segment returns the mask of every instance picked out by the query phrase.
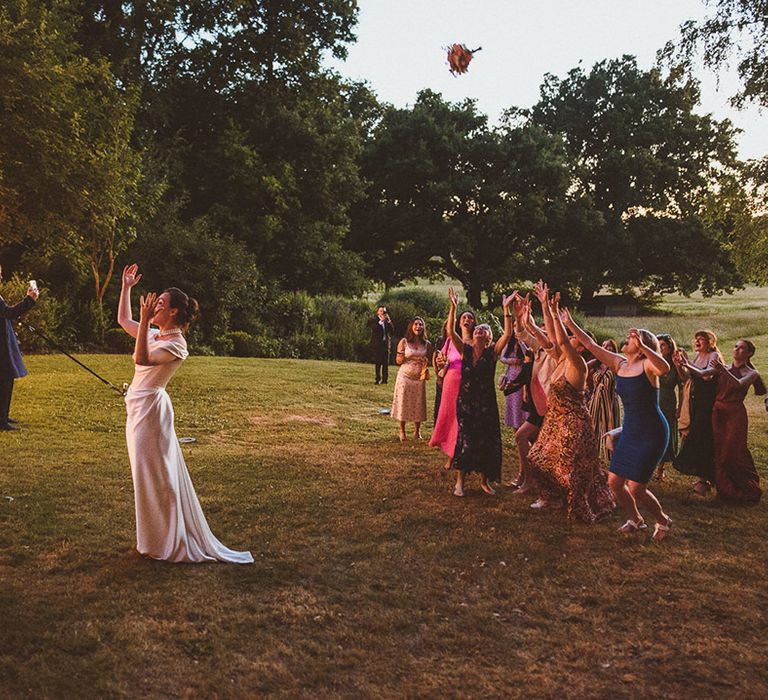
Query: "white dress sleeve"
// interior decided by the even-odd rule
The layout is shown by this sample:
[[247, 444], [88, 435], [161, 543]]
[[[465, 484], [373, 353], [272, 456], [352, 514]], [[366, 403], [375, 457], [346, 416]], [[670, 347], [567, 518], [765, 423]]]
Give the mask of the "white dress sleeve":
[[189, 356], [186, 340], [180, 335], [164, 338], [157, 338], [158, 342], [158, 348], [165, 350], [181, 360], [185, 360]]

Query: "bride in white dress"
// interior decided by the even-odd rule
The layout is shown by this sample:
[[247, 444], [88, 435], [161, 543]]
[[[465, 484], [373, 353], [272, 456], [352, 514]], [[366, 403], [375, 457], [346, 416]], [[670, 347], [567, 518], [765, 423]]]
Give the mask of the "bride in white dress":
[[[196, 563], [216, 560], [244, 564], [254, 562], [251, 552], [238, 552], [226, 548], [211, 532], [198, 500], [175, 433], [173, 405], [164, 388], [188, 354], [183, 332], [197, 314], [197, 302], [176, 288], [168, 289], [158, 296], [153, 293], [141, 298], [140, 322], [133, 321], [129, 291], [140, 280], [138, 265], [125, 266], [117, 319], [122, 328], [136, 339], [134, 355], [135, 375], [125, 398], [127, 409], [126, 437], [134, 484], [137, 538], [137, 550], [142, 554], [159, 560]], [[150, 328], [150, 321], [160, 329]]]

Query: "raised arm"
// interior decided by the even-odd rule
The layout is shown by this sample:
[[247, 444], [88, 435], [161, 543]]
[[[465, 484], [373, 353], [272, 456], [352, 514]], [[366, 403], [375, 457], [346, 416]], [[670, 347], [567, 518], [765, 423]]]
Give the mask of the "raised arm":
[[527, 319], [529, 314], [530, 296], [528, 293], [524, 299], [518, 295], [513, 301], [513, 308], [515, 327], [515, 332], [518, 339], [524, 341], [536, 351], [540, 345], [538, 339], [534, 335], [527, 327]]
[[645, 357], [644, 368], [647, 374], [658, 376], [666, 375], [670, 369], [670, 365], [659, 352], [643, 343], [642, 337], [638, 330], [634, 328], [629, 330], [629, 338], [635, 338]]
[[538, 326], [529, 310], [526, 317], [525, 323], [525, 327], [528, 333], [538, 344], [539, 348], [542, 348], [546, 350], [551, 350], [555, 347], [554, 342], [550, 340]]
[[565, 326], [575, 335], [583, 346], [595, 357], [602, 363], [615, 372], [625, 360], [623, 355], [605, 349], [591, 338], [574, 320], [569, 310], [565, 306], [562, 310], [561, 317]]
[[138, 271], [138, 264], [125, 265], [122, 275], [122, 284], [118, 307], [117, 320], [118, 324], [132, 337], [136, 338], [139, 330], [139, 323], [133, 320], [132, 315], [130, 296], [130, 291], [132, 287], [136, 285], [142, 276]]
[[673, 363], [676, 369], [678, 377], [682, 383], [686, 382], [690, 377], [690, 373], [687, 366], [688, 362], [688, 357], [686, 352], [680, 347], [673, 355]]
[[27, 291], [25, 298], [20, 302], [12, 306], [7, 304], [0, 298], [0, 318], [14, 320], [22, 315], [34, 306], [36, 300], [37, 300], [39, 292], [30, 286]]
[[716, 354], [713, 358], [709, 360], [706, 368], [700, 368], [690, 362], [687, 356], [682, 355], [678, 366], [681, 371], [685, 372], [689, 376], [693, 376], [706, 381], [710, 381], [719, 373], [715, 363], [722, 364]]
[[455, 326], [456, 316], [456, 312], [458, 304], [458, 298], [452, 287], [448, 291], [449, 303], [449, 309], [447, 321], [447, 333], [452, 343], [459, 353], [463, 356], [464, 348], [464, 344], [460, 335], [456, 333]]
[[502, 335], [497, 341], [494, 349], [496, 357], [500, 356], [513, 334], [513, 315], [511, 312], [511, 306], [518, 292], [514, 292], [513, 294], [503, 297], [502, 304], [504, 315], [504, 331]]
[[728, 382], [734, 386], [748, 387], [755, 383], [759, 376], [758, 370], [748, 368], [747, 373], [740, 377], [737, 377], [717, 358], [712, 361], [712, 367], [718, 374], [724, 376]]
[[574, 387], [580, 390], [585, 390], [588, 370], [586, 362], [576, 348], [572, 345], [562, 321], [559, 303], [560, 296], [558, 291], [548, 303], [556, 340], [568, 363], [565, 373], [567, 381]]
[[553, 322], [552, 313], [549, 302], [549, 290], [547, 284], [540, 280], [536, 283], [534, 291], [541, 305], [544, 325], [547, 337], [554, 346], [558, 357], [560, 353], [560, 349], [556, 339], [554, 326]]
[[581, 359], [586, 369], [586, 364], [580, 354], [571, 344], [569, 337], [563, 323], [559, 306], [559, 292], [548, 300], [549, 313], [554, 331], [555, 340], [562, 352], [565, 353], [570, 362], [575, 363], [577, 359]]

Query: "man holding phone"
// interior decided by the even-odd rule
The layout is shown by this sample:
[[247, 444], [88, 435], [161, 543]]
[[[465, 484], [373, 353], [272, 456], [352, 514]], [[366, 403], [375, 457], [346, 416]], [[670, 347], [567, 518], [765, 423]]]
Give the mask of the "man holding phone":
[[[12, 320], [18, 318], [33, 306], [39, 295], [36, 282], [31, 280], [26, 296], [20, 303], [10, 307], [0, 295], [0, 431], [16, 430], [15, 421], [9, 417], [10, 406], [15, 378], [24, 377], [27, 373], [20, 352], [16, 335], [12, 325]], [[2, 266], [0, 266], [0, 283], [2, 280]]]
[[380, 305], [377, 310], [377, 316], [370, 322], [371, 334], [371, 351], [375, 367], [375, 384], [381, 383], [386, 384], [388, 381], [388, 369], [391, 344], [391, 340], [394, 333], [394, 327], [385, 307]]

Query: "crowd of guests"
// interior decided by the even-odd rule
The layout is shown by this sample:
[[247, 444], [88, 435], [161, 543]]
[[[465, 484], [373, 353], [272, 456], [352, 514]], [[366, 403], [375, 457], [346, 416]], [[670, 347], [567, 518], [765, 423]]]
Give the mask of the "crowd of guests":
[[[655, 542], [665, 539], [673, 522], [647, 484], [664, 479], [670, 467], [694, 477], [693, 491], [704, 496], [714, 488], [722, 500], [756, 503], [761, 495], [758, 476], [747, 442], [747, 416], [744, 401], [751, 386], [758, 395], [766, 395], [766, 387], [751, 362], [756, 347], [747, 339], [737, 341], [729, 365], [723, 358], [712, 330], [696, 331], [691, 357], [667, 334], [655, 335], [644, 329], [630, 329], [622, 344], [608, 338], [601, 343], [576, 323], [568, 309], [560, 307], [560, 295], [539, 281], [532, 295], [513, 294], [503, 299], [504, 323], [502, 335], [494, 342], [491, 326], [477, 323], [471, 310], [458, 314], [458, 297], [449, 289], [449, 313], [436, 346], [429, 341], [423, 317], [413, 318], [396, 349], [398, 369], [391, 414], [399, 423], [399, 440], [407, 440], [407, 425], [412, 422], [414, 439], [422, 439], [421, 427], [427, 418], [427, 383], [433, 370], [437, 381], [433, 431], [429, 444], [445, 453], [443, 468], [456, 470], [454, 496], [463, 497], [467, 475], [477, 472], [482, 490], [492, 496], [501, 480], [502, 444], [496, 389], [504, 393], [503, 424], [514, 430], [519, 470], [516, 478], [503, 482], [517, 494], [530, 494], [534, 509], [566, 509], [570, 517], [591, 524], [619, 507], [627, 517], [619, 531], [629, 533], [647, 529], [645, 518], [650, 515]], [[536, 300], [542, 325], [536, 323], [532, 309]], [[379, 308], [379, 323], [383, 334], [388, 328]], [[496, 379], [497, 361], [501, 362], [503, 373]]]

